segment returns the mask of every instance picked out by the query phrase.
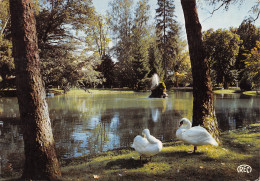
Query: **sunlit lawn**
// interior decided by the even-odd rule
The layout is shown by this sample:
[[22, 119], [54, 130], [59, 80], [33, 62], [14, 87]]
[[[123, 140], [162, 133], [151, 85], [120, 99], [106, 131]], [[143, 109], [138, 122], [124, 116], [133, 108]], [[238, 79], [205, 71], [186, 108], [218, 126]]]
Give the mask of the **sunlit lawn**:
[[[190, 145], [186, 145], [179, 141], [176, 142], [164, 143], [164, 147], [161, 153], [154, 157], [151, 162], [146, 161], [140, 162], [138, 154], [134, 150], [129, 148], [116, 150], [103, 153], [93, 156], [85, 156], [65, 161], [62, 164], [63, 180], [148, 180], [204, 180], [256, 180], [259, 176], [259, 171], [260, 129], [260, 123], [257, 123], [246, 128], [248, 129], [225, 132], [222, 136], [222, 145], [218, 147], [208, 146], [204, 146], [198, 147], [198, 152], [194, 154], [187, 153], [194, 148]], [[242, 164], [246, 164], [251, 166], [253, 170], [251, 173], [237, 173], [237, 167]]]
[[[73, 89], [67, 92], [68, 95], [75, 94], [79, 95], [86, 94], [106, 94], [123, 93], [133, 93], [134, 91], [130, 89], [89, 89], [86, 91], [85, 91], [81, 89]], [[249, 91], [241, 92], [241, 90], [239, 88], [235, 87], [231, 87], [228, 89], [222, 89], [214, 90], [214, 93], [219, 94], [234, 94], [241, 93], [245, 95], [257, 95], [257, 91]], [[191, 91], [192, 88], [188, 87], [183, 87], [185, 88], [179, 88], [173, 89], [173, 91], [184, 90]], [[169, 89], [168, 91], [170, 91]], [[259, 94], [259, 91], [258, 92]]]
[[245, 91], [243, 92], [239, 89], [241, 88], [235, 87], [231, 87], [228, 89], [220, 89], [214, 90], [214, 93], [219, 94], [234, 94], [241, 93], [245, 95], [250, 95], [254, 96], [255, 95], [259, 95], [260, 92], [259, 91], [257, 92], [256, 90], [252, 91]]
[[[135, 91], [130, 89], [125, 88], [117, 89], [96, 89], [90, 88], [92, 89], [88, 89], [85, 91], [82, 89], [72, 89], [69, 91], [65, 93], [68, 95], [75, 95], [96, 94], [105, 94], [124, 93], [132, 93]], [[214, 90], [214, 93], [217, 94], [234, 94], [241, 93], [245, 95], [249, 95], [253, 96], [260, 95], [260, 91], [249, 91], [241, 92], [241, 90], [239, 88], [235, 87], [231, 87], [228, 89], [220, 89]], [[59, 89], [55, 89], [51, 88], [53, 89], [48, 89], [47, 92], [52, 93], [53, 93], [56, 95], [63, 94], [64, 92], [64, 91]], [[189, 87], [179, 87], [181, 88], [176, 88], [169, 90], [168, 91], [168, 92], [181, 90], [183, 91], [188, 90], [186, 91], [190, 91], [193, 89]], [[7, 90], [3, 90], [2, 92], [6, 94], [6, 93], [15, 91], [15, 89], [9, 89]]]
[[79, 95], [86, 94], [107, 94], [122, 93], [131, 93], [135, 92], [133, 90], [125, 89], [87, 89], [87, 91], [85, 91], [81, 89], [73, 89], [67, 92], [68, 95], [75, 94]]

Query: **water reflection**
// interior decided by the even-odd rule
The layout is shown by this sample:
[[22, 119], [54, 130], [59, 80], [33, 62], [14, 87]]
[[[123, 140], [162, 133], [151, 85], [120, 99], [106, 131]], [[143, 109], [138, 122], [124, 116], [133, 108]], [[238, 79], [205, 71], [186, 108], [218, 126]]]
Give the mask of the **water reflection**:
[[236, 95], [231, 95], [217, 96], [217, 101], [215, 102], [216, 108], [216, 113], [219, 123], [221, 130], [226, 131], [224, 130], [236, 129], [241, 128], [249, 124], [255, 123], [255, 122], [259, 120], [260, 109], [259, 108], [260, 99], [256, 97], [247, 96], [238, 94], [234, 94]]
[[[170, 93], [168, 99], [148, 99], [149, 93], [145, 93], [102, 95], [94, 95], [90, 94], [86, 97], [81, 95], [49, 97], [48, 100], [50, 116], [52, 123], [57, 152], [59, 159], [89, 154], [94, 154], [99, 152], [121, 147], [129, 147], [136, 135], [141, 133], [144, 128], [149, 128], [152, 134], [164, 142], [175, 139], [175, 133], [177, 128], [177, 124], [180, 118], [185, 117], [191, 119], [192, 115], [192, 93], [188, 92], [178, 92], [174, 93]], [[23, 161], [23, 141], [18, 119], [19, 115], [17, 101], [15, 98], [0, 98], [0, 176], [8, 176], [10, 169], [8, 170], [11, 163], [13, 169], [21, 169]], [[254, 97], [240, 97], [240, 95], [218, 95], [215, 102], [216, 112], [221, 130], [235, 129], [260, 120], [259, 119], [260, 110], [258, 106], [260, 102], [260, 98]]]
[[148, 94], [142, 93], [138, 94], [108, 95], [92, 95], [87, 97], [81, 96], [61, 96], [49, 99], [50, 116], [53, 121], [53, 126], [54, 134], [59, 155], [62, 157], [68, 157], [79, 156], [88, 153], [94, 153], [120, 147], [128, 147], [131, 143], [134, 137], [141, 132], [144, 128], [148, 127], [154, 135], [160, 138], [164, 141], [174, 139], [175, 135], [177, 120], [182, 116], [191, 117], [192, 106], [191, 102], [192, 100], [190, 94], [181, 97], [177, 94], [172, 94], [172, 99], [147, 99]]

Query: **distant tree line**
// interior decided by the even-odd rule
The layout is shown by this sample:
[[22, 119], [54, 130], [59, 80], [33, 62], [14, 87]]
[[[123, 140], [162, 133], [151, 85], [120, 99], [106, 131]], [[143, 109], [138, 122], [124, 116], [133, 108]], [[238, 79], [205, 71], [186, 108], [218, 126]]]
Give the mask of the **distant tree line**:
[[176, 21], [175, 12], [175, 7], [172, 0], [158, 0], [156, 14], [155, 23], [150, 17], [150, 8], [148, 0], [139, 0], [134, 8], [134, 0], [112, 0], [109, 5], [110, 8], [108, 12], [109, 22], [108, 22], [113, 32], [113, 42], [112, 55], [118, 59], [115, 65], [116, 86], [127, 87], [135, 89], [147, 89], [147, 79], [155, 73], [159, 75], [161, 80], [166, 82], [167, 86], [172, 86], [177, 83], [177, 76], [179, 81], [185, 85], [190, 83], [190, 63], [188, 53], [186, 47], [186, 42], [181, 39], [180, 24]]
[[[167, 87], [177, 86], [192, 86], [192, 77], [190, 59], [186, 43], [183, 39], [180, 24], [176, 21], [175, 6], [173, 0], [158, 0], [155, 20], [150, 18], [150, 8], [148, 0], [140, 0], [136, 2], [132, 0], [110, 0], [109, 9], [106, 15], [99, 15], [93, 6], [92, 1], [86, 0], [65, 1], [53, 0], [39, 0], [34, 2], [37, 27], [38, 43], [41, 67], [41, 73], [46, 87], [59, 87], [65, 89], [76, 86], [81, 88], [98, 87], [110, 88], [115, 87], [127, 87], [138, 90], [148, 89], [149, 78], [155, 73], [159, 74], [161, 81], [165, 82]], [[209, 30], [203, 33], [203, 41], [211, 69], [211, 78], [214, 85], [226, 88], [230, 85], [239, 85], [242, 90], [250, 90], [259, 86], [259, 61], [259, 28], [254, 25], [252, 21], [244, 20], [238, 28], [231, 28], [227, 30]], [[1, 0], [0, 5], [0, 89], [14, 87], [15, 76], [10, 31], [10, 13], [8, 8], [9, 0]]]
[[210, 63], [211, 69], [211, 78], [214, 85], [222, 85], [226, 90], [230, 85], [234, 86], [238, 85], [243, 90], [251, 90], [254, 88], [259, 88], [259, 72], [260, 62], [259, 55], [260, 51], [259, 47], [260, 35], [260, 28], [255, 26], [250, 20], [244, 20], [238, 28], [231, 28], [228, 30], [219, 29], [215, 31], [211, 29], [205, 32], [204, 33], [204, 46], [206, 50], [208, 59]]

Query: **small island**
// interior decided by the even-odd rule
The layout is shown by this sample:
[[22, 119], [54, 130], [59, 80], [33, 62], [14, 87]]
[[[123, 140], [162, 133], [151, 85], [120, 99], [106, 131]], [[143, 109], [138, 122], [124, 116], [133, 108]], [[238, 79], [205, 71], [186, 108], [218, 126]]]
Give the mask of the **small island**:
[[152, 92], [150, 96], [148, 97], [151, 98], [164, 98], [168, 97], [168, 94], [166, 92], [166, 86], [164, 82], [159, 82], [159, 78], [158, 74], [155, 73], [152, 77], [151, 80], [151, 92]]
[[150, 94], [149, 98], [164, 98], [168, 97], [168, 94], [166, 92], [166, 87], [164, 82], [162, 82], [154, 89], [150, 91], [152, 92], [151, 95]]

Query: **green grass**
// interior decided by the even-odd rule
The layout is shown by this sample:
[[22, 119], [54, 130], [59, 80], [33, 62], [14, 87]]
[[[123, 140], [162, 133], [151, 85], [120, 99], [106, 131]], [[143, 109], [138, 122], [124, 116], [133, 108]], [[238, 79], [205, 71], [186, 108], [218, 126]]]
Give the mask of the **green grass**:
[[[134, 150], [129, 148], [116, 150], [103, 153], [93, 156], [88, 155], [64, 161], [62, 164], [62, 168], [63, 180], [147, 180], [217, 180], [256, 180], [259, 176], [259, 171], [260, 129], [260, 123], [256, 123], [243, 130], [238, 130], [227, 132], [221, 135], [222, 143], [219, 147], [207, 146], [198, 147], [198, 152], [194, 154], [187, 153], [194, 148], [192, 145], [186, 145], [180, 141], [165, 143], [162, 152], [152, 158], [152, 161], [146, 161], [140, 162], [138, 154]], [[253, 169], [252, 173], [237, 173], [237, 167], [243, 164], [250, 165]]]
[[243, 94], [253, 96], [257, 96], [255, 95], [259, 96], [260, 94], [259, 90], [257, 91], [247, 91], [243, 92]]
[[85, 91], [81, 89], [72, 89], [65, 94], [70, 95], [76, 95], [74, 94], [78, 95], [93, 94], [110, 94], [125, 93], [123, 94], [128, 93], [134, 93], [134, 91], [126, 89], [89, 89], [86, 91]]
[[[113, 94], [120, 93], [125, 94], [129, 93], [133, 93], [136, 92], [130, 89], [122, 88], [120, 89], [87, 89], [87, 91], [81, 90], [83, 89], [72, 89], [65, 94], [70, 95], [80, 95], [99, 94]], [[216, 94], [234, 94], [241, 93], [245, 95], [255, 96], [260, 95], [259, 92], [255, 91], [249, 91], [241, 92], [239, 88], [235, 87], [231, 87], [230, 89], [222, 89], [214, 90], [213, 92]], [[174, 88], [167, 90], [168, 92], [175, 91], [190, 91], [193, 89], [189, 87], [184, 87], [182, 88]], [[52, 89], [48, 89], [47, 92], [52, 93], [56, 94], [54, 95], [59, 95], [64, 93], [64, 91], [63, 90], [51, 88]], [[8, 92], [11, 92], [16, 90], [14, 89], [7, 89], [9, 90], [4, 90], [0, 92], [0, 93], [9, 95]]]
[[214, 90], [213, 92], [217, 94], [236, 94], [237, 92], [235, 90], [227, 89], [220, 90], [222, 89], [218, 90]]
[[[123, 93], [134, 93], [134, 91], [130, 89], [89, 89], [86, 91], [79, 89], [73, 89], [67, 92], [68, 95], [73, 95], [78, 94], [76, 95], [94, 94], [106, 94]], [[241, 92], [239, 88], [233, 87], [229, 88], [231, 89], [224, 89], [214, 90], [214, 93], [219, 94], [233, 94], [242, 93], [242, 94], [254, 96], [259, 95], [258, 93], [257, 95], [257, 91], [249, 91]], [[172, 91], [176, 91], [180, 90], [181, 91], [185, 90], [187, 91], [191, 91], [192, 88], [188, 87], [184, 88], [179, 88], [168, 90], [167, 90], [168, 92]]]
[[[95, 94], [115, 94], [119, 93], [121, 94], [134, 93], [135, 91], [128, 89], [88, 89], [88, 91], [81, 90], [77, 89], [72, 89], [65, 94], [70, 95], [78, 95]], [[240, 93], [245, 95], [256, 96], [260, 94], [257, 94], [257, 91], [249, 91], [241, 92], [239, 88], [229, 88], [231, 89], [215, 90], [214, 89], [214, 93], [219, 94], [235, 94]], [[192, 88], [188, 88], [190, 87], [186, 88], [181, 88], [169, 90], [167, 90], [168, 92], [175, 91], [182, 91], [186, 90], [187, 91], [191, 91]]]
[[235, 87], [231, 87], [228, 89], [217, 89], [213, 91], [215, 94], [239, 94], [237, 93], [241, 94], [253, 96], [255, 96], [259, 95], [259, 91], [246, 91], [242, 92], [240, 89], [241, 88]]

